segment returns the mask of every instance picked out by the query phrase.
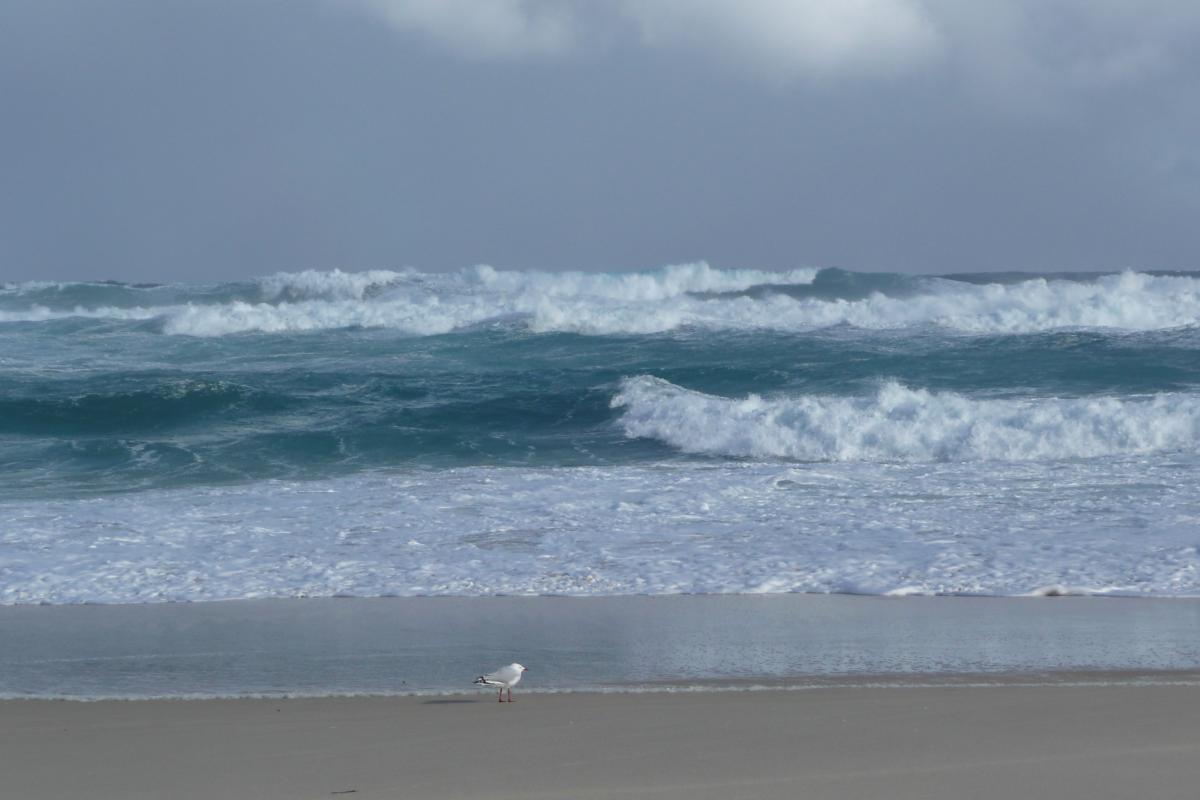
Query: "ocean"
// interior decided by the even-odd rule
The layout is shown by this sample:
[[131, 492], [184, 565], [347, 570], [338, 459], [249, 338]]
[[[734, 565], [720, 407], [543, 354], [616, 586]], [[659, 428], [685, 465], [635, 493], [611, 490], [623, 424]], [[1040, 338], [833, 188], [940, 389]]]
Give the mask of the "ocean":
[[298, 597], [808, 593], [972, 595], [1102, 594], [1169, 597], [1200, 596], [1200, 273], [910, 275], [807, 269], [778, 272], [690, 264], [633, 273], [503, 271], [482, 267], [454, 272], [297, 272], [213, 285], [37, 282], [0, 284], [0, 604], [132, 603]]

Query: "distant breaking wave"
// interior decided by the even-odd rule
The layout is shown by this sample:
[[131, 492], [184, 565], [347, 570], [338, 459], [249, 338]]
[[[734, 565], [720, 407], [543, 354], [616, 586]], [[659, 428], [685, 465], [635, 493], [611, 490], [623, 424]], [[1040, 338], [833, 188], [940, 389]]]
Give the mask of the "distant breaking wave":
[[278, 273], [247, 283], [206, 286], [30, 283], [0, 288], [0, 322], [45, 322], [70, 318], [134, 321], [156, 320], [165, 334], [210, 337], [249, 333], [277, 334], [352, 328], [389, 329], [416, 336], [438, 335], [490, 324], [520, 325], [535, 333], [567, 332], [588, 335], [655, 334], [681, 330], [804, 332], [841, 325], [882, 330], [929, 326], [970, 334], [1015, 334], [1075, 328], [1151, 331], [1195, 326], [1200, 320], [1200, 279], [1191, 275], [1155, 275], [1135, 272], [1074, 278], [998, 275], [989, 283], [986, 276], [934, 277], [801, 269], [784, 272], [716, 269], [699, 262], [634, 273], [502, 271], [485, 266], [451, 273], [400, 271]]
[[264, 302], [319, 300], [364, 300], [400, 282], [418, 277], [414, 271], [397, 272], [385, 270], [372, 270], [361, 272], [344, 272], [336, 269], [332, 271], [307, 270], [297, 273], [281, 272], [255, 280], [259, 296], [240, 298], [244, 301], [258, 300]]
[[373, 288], [378, 292], [367, 302], [361, 297], [326, 300], [311, 299], [284, 303], [235, 303], [219, 306], [188, 305], [165, 316], [165, 333], [207, 336], [256, 331], [272, 333], [354, 327], [395, 329], [413, 335], [439, 335], [482, 324], [522, 320], [535, 332], [567, 331], [593, 334], [662, 332], [688, 323], [686, 307], [701, 301], [689, 296], [696, 293], [740, 291], [772, 281], [795, 284], [812, 282], [816, 269], [776, 273], [753, 270], [716, 270], [703, 263], [672, 266], [643, 273], [507, 272], [484, 266], [446, 275], [386, 273], [388, 279], [353, 283], [342, 273], [281, 274], [265, 280], [271, 295], [312, 297], [320, 292], [332, 295]]
[[625, 380], [611, 404], [625, 411], [618, 421], [628, 436], [656, 439], [688, 453], [733, 457], [786, 459], [802, 461], [921, 461], [1044, 460], [1139, 454], [1196, 447], [1200, 440], [1200, 397], [1189, 394], [1161, 394], [1145, 399], [1090, 398], [1068, 399], [974, 400], [952, 392], [938, 393], [911, 389], [894, 382], [884, 383], [873, 397], [810, 396], [765, 398], [755, 395], [733, 399], [695, 392], [647, 375]]

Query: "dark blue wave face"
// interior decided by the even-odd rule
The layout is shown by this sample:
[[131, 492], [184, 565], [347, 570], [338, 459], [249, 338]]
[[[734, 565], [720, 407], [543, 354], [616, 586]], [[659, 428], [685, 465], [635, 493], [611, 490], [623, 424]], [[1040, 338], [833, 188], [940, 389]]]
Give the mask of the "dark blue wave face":
[[[973, 398], [1120, 397], [1197, 391], [1200, 386], [1200, 331], [1194, 325], [1145, 330], [1070, 327], [979, 333], [917, 321], [872, 329], [845, 321], [794, 329], [745, 323], [683, 324], [664, 331], [570, 332], [546, 329], [533, 312], [512, 313], [502, 297], [494, 319], [427, 336], [384, 325], [274, 331], [250, 330], [203, 336], [170, 334], [160, 313], [129, 315], [99, 309], [213, 308], [227, 320], [258, 313], [354, 314], [410, 277], [383, 279], [322, 300], [301, 286], [169, 287], [84, 284], [4, 290], [0, 309], [21, 318], [0, 321], [0, 497], [46, 497], [293, 477], [321, 477], [383, 467], [447, 467], [477, 465], [606, 465], [690, 458], [658, 440], [627, 437], [611, 404], [623, 378], [648, 374], [689, 390], [720, 396], [868, 396], [885, 381]], [[644, 312], [682, 310], [701, 318], [711, 308], [790, 314], [793, 307], [821, 312], [871, 303], [921, 303], [948, 280], [824, 271], [809, 283], [779, 284], [766, 279], [738, 289], [718, 286], [725, 278], [701, 277], [716, 286], [645, 301]], [[575, 308], [596, 309], [602, 324], [609, 309], [599, 301], [569, 297]], [[993, 293], [1022, 282], [994, 280]], [[1000, 297], [996, 315], [1011, 313], [1006, 298]], [[611, 314], [629, 313], [627, 304], [613, 306]], [[38, 316], [37, 307], [67, 311]]]

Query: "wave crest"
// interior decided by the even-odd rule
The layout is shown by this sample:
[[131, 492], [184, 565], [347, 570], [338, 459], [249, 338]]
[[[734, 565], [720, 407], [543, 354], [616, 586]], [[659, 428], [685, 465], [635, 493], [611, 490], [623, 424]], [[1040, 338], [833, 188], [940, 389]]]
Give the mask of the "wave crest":
[[783, 272], [743, 269], [717, 269], [704, 262], [670, 265], [656, 270], [624, 273], [605, 273], [525, 271], [500, 271], [488, 266], [477, 266], [472, 273], [480, 285], [490, 290], [506, 294], [532, 294], [547, 297], [585, 297], [634, 302], [654, 302], [693, 293], [735, 292], [766, 284], [780, 285], [811, 284], [817, 275], [817, 269], [797, 269]]
[[786, 398], [764, 398], [753, 394], [737, 400], [694, 391], [645, 375], [626, 379], [610, 405], [624, 410], [619, 422], [628, 437], [656, 439], [685, 452], [732, 457], [773, 458], [807, 461], [900, 461], [1051, 460], [1145, 453], [1195, 447], [1200, 441], [1200, 396], [1164, 393], [1144, 399], [1089, 398], [1069, 399], [976, 400], [951, 392], [936, 393], [887, 382], [871, 397], [802, 396]]
[[361, 272], [344, 272], [338, 269], [330, 271], [307, 270], [295, 273], [278, 272], [273, 275], [260, 278], [256, 281], [263, 301], [270, 302], [285, 301], [290, 302], [319, 299], [332, 300], [362, 300], [414, 275], [413, 271], [398, 272], [386, 270], [372, 270]]
[[36, 304], [20, 310], [0, 310], [0, 323], [45, 322], [73, 318], [130, 321], [155, 319], [163, 315], [165, 309], [139, 307], [125, 308], [106, 306], [87, 308], [80, 306], [70, 309], [54, 309], [40, 304]]

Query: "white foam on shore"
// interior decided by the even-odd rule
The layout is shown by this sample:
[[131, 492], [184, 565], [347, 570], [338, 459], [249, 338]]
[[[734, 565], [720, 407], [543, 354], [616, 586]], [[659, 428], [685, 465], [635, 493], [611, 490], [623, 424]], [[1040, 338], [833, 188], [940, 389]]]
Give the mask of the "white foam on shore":
[[1071, 593], [1169, 597], [1200, 595], [1200, 459], [1191, 453], [1048, 462], [832, 463], [811, 466], [763, 463], [712, 463], [570, 468], [471, 468], [377, 472], [313, 481], [280, 481], [0, 504], [0, 552], [4, 553], [0, 603], [126, 603], [291, 597], [453, 595], [581, 595], [808, 592], [869, 594], [1026, 595], [1049, 586], [1071, 587]]

